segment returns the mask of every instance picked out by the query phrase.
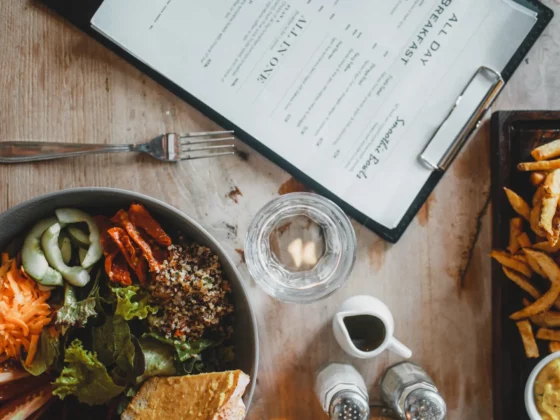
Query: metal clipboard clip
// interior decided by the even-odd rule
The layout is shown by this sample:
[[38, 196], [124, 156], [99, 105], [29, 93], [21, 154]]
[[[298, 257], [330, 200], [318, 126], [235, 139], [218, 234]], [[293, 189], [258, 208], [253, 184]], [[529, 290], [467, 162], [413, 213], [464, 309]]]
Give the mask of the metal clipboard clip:
[[[443, 171], [447, 170], [472, 133], [479, 127], [485, 114], [503, 88], [505, 83], [500, 73], [486, 66], [481, 66], [475, 73], [456, 100], [454, 105], [434, 134], [419, 157], [420, 161], [431, 169]], [[482, 94], [484, 94], [472, 114], [465, 123], [463, 107], [476, 102]], [[488, 82], [492, 82], [489, 89], [487, 86]]]

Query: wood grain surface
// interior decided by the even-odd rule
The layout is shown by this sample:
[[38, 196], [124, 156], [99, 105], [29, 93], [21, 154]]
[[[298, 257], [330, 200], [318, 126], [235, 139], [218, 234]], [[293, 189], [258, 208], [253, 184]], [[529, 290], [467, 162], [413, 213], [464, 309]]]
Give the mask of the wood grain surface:
[[[170, 165], [132, 154], [96, 156], [16, 166], [0, 165], [0, 211], [40, 194], [78, 186], [112, 186], [141, 192], [165, 201], [198, 220], [215, 236], [238, 262], [256, 310], [260, 330], [261, 360], [258, 384], [248, 420], [317, 419], [325, 418], [312, 390], [316, 368], [329, 361], [352, 362], [363, 374], [375, 399], [378, 395], [377, 381], [385, 368], [400, 359], [388, 352], [370, 361], [355, 361], [342, 352], [331, 333], [330, 322], [340, 302], [355, 294], [371, 294], [385, 301], [394, 313], [396, 336], [413, 350], [413, 360], [421, 364], [432, 376], [448, 404], [450, 419], [490, 419], [492, 412], [490, 261], [488, 257], [491, 239], [490, 204], [489, 127], [485, 124], [462, 152], [398, 244], [391, 246], [355, 222], [359, 249], [357, 266], [347, 284], [331, 298], [305, 307], [278, 303], [261, 292], [250, 278], [238, 250], [243, 248], [244, 236], [253, 214], [281, 192], [300, 187], [291, 181], [290, 176], [254, 152], [240, 145], [248, 154], [248, 161], [235, 157]], [[0, 140], [30, 140], [113, 143], [144, 141], [164, 131], [188, 131], [217, 129], [214, 123], [46, 9], [28, 0], [1, 1], [0, 7]], [[560, 109], [560, 24], [554, 20], [504, 90], [494, 109]], [[560, 14], [560, 0], [545, 0], [546, 4]], [[242, 194], [234, 201], [228, 193], [238, 187]]]

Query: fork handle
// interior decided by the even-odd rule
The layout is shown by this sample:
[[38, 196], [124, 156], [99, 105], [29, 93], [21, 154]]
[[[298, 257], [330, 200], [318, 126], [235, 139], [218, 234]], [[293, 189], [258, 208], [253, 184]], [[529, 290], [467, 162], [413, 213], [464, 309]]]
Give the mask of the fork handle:
[[83, 144], [67, 143], [45, 142], [11, 141], [0, 142], [0, 163], [17, 163], [47, 160], [90, 154], [105, 153], [112, 153], [134, 151], [135, 145], [118, 145], [96, 144]]

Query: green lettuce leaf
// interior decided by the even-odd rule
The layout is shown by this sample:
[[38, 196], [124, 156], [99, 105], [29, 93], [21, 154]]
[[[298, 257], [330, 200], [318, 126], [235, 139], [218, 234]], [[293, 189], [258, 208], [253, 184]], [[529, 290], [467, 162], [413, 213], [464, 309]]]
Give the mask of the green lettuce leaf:
[[149, 378], [155, 376], [172, 376], [177, 374], [177, 372], [174, 361], [175, 351], [171, 346], [150, 338], [141, 338], [139, 341], [144, 355], [145, 365], [145, 369], [143, 374], [137, 378], [137, 383], [140, 383]]
[[134, 319], [132, 318], [145, 319], [150, 314], [156, 314], [158, 311], [158, 307], [150, 305], [152, 299], [150, 293], [135, 285], [124, 287], [111, 287], [111, 289], [116, 296], [117, 300], [115, 315], [119, 315], [127, 321]]
[[65, 365], [60, 375], [53, 383], [54, 387], [53, 394], [62, 399], [70, 395], [76, 396], [80, 402], [91, 405], [97, 405], [105, 403], [123, 392], [125, 388], [115, 384], [109, 375], [105, 367], [98, 359], [95, 354], [84, 349], [82, 343], [79, 339], [74, 339], [69, 347], [66, 349], [64, 359]]
[[183, 341], [176, 339], [168, 339], [157, 333], [154, 332], [144, 333], [143, 337], [150, 337], [175, 348], [177, 357], [180, 362], [183, 362], [188, 359], [217, 344], [217, 342], [213, 340], [202, 338], [195, 341]]
[[22, 357], [22, 366], [31, 374], [35, 376], [41, 375], [43, 373], [53, 364], [59, 355], [59, 339], [51, 336], [44, 328], [39, 339], [37, 352], [30, 367], [26, 366]]
[[196, 356], [186, 360], [183, 362], [177, 362], [176, 365], [178, 375], [188, 375], [193, 374], [194, 371], [195, 373], [195, 363], [202, 362], [199, 360], [200, 356], [201, 355]]
[[83, 327], [87, 322], [89, 317], [98, 315], [95, 309], [96, 305], [96, 300], [94, 296], [90, 296], [82, 301], [77, 301], [76, 295], [73, 286], [66, 282], [65, 286], [64, 305], [58, 310], [57, 315], [56, 323], [63, 326], [63, 333], [70, 327]]
[[93, 349], [99, 360], [106, 366], [111, 366], [114, 362], [116, 370], [115, 374], [122, 379], [130, 377], [134, 369], [135, 346], [132, 342], [130, 329], [126, 321], [121, 316], [108, 316], [105, 323], [101, 326], [92, 328], [93, 342]]

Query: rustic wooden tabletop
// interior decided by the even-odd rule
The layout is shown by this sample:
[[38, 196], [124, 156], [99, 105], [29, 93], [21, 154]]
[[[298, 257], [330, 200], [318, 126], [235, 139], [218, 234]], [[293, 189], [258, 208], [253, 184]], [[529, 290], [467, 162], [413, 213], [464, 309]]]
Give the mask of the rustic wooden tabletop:
[[[316, 368], [329, 361], [342, 360], [353, 364], [362, 372], [375, 397], [379, 376], [386, 367], [400, 360], [390, 352], [368, 361], [353, 360], [342, 352], [331, 333], [330, 320], [338, 305], [349, 296], [368, 293], [384, 300], [394, 313], [396, 336], [413, 350], [415, 360], [430, 373], [445, 398], [452, 419], [489, 419], [492, 415], [490, 261], [488, 257], [491, 241], [489, 143], [488, 123], [464, 149], [398, 244], [391, 246], [355, 222], [359, 252], [356, 268], [344, 287], [328, 299], [308, 306], [285, 305], [269, 298], [250, 279], [239, 251], [243, 247], [244, 235], [253, 215], [266, 203], [283, 192], [302, 188], [289, 175], [247, 147], [239, 146], [249, 154], [246, 160], [236, 157], [188, 162], [175, 165], [159, 163], [147, 157], [131, 154], [95, 156], [42, 163], [0, 166], [0, 212], [35, 196], [60, 189], [83, 186], [109, 186], [142, 192], [171, 204], [199, 221], [217, 238], [236, 261], [248, 287], [259, 324], [261, 357], [257, 388], [248, 419], [319, 419], [324, 417], [312, 389]], [[121, 59], [43, 7], [30, 0], [1, 1], [0, 5], [0, 140], [39, 140], [110, 143], [144, 141], [164, 131], [191, 131], [219, 129], [212, 122]], [[518, 69], [497, 102], [495, 109], [560, 109], [560, 24], [555, 19]], [[545, 0], [546, 4], [560, 14], [560, 0]], [[229, 194], [237, 188], [243, 195]]]

